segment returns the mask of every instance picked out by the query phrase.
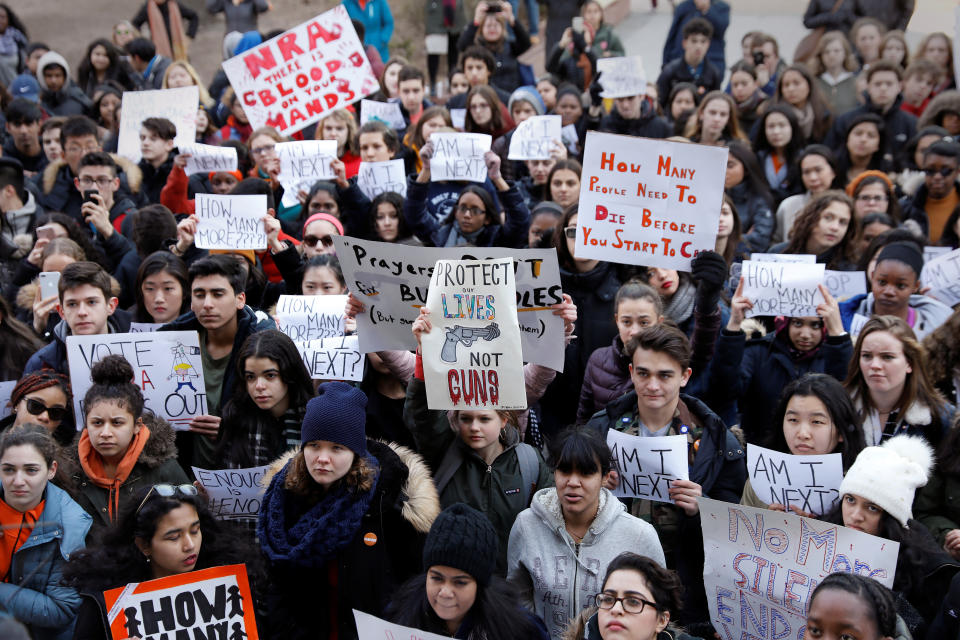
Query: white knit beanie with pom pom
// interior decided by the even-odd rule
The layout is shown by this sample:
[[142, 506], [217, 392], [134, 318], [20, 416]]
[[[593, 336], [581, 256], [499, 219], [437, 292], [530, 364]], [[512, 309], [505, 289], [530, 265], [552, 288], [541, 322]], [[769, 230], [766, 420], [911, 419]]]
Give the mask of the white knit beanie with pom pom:
[[840, 485], [840, 497], [853, 494], [871, 502], [882, 508], [906, 528], [908, 520], [912, 518], [912, 506], [916, 489], [927, 484], [934, 462], [934, 452], [925, 439], [919, 436], [899, 435], [887, 440], [880, 446], [867, 447], [856, 458]]

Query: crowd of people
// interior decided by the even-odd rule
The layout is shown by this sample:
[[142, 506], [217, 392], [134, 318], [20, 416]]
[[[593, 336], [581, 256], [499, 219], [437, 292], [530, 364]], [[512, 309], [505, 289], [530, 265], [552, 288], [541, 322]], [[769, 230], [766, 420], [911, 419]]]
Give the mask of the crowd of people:
[[[905, 36], [913, 0], [811, 0], [802, 21], [810, 31], [790, 62], [773, 33], [749, 32], [737, 61], [724, 56], [731, 7], [723, 0], [678, 0], [658, 77], [635, 95], [604, 100], [599, 59], [624, 56], [626, 47], [597, 0], [550, 2], [544, 29], [536, 2], [490, 0], [425, 2], [426, 68], [390, 53], [393, 20], [388, 0], [343, 0], [380, 84], [371, 99], [398, 104], [404, 127], [359, 121], [359, 105], [333, 110], [289, 138], [270, 127], [254, 128], [223, 69], [203, 79], [188, 59], [201, 16], [174, 0], [148, 0], [137, 15], [90, 43], [81, 60], [68, 61], [0, 2], [0, 97], [4, 126], [0, 175], [0, 379], [13, 385], [0, 430], [0, 636], [14, 638], [111, 638], [104, 590], [221, 565], [246, 564], [261, 638], [357, 638], [353, 609], [410, 627], [460, 639], [713, 639], [705, 587], [699, 497], [813, 517], [794, 506], [768, 503], [748, 481], [746, 449], [755, 444], [793, 455], [840, 454], [844, 473], [837, 504], [819, 519], [900, 543], [892, 590], [856, 573], [831, 573], [809, 595], [805, 637], [955, 639], [960, 627], [960, 429], [956, 409], [960, 376], [960, 312], [934, 297], [922, 277], [927, 253], [960, 247], [960, 102], [949, 35], [932, 32], [912, 51]], [[280, 295], [347, 295], [346, 330], [368, 309], [340, 270], [335, 236], [427, 247], [490, 247], [555, 249], [564, 301], [552, 307], [566, 328], [562, 373], [530, 362], [522, 367], [528, 410], [430, 409], [420, 350], [368, 352], [362, 383], [312, 381], [295, 342], [276, 327], [275, 307]], [[694, 258], [689, 272], [612, 263], [577, 256], [578, 201], [585, 136], [589, 130], [728, 148], [716, 246]], [[75, 402], [66, 338], [128, 332], [133, 322], [198, 333], [207, 411], [178, 430], [148, 410], [130, 361], [110, 354], [92, 365], [90, 388]], [[757, 254], [807, 254], [831, 270], [857, 272], [868, 293], [837, 301], [823, 285], [814, 317], [754, 317], [737, 265]], [[234, 148], [239, 168], [188, 175], [175, 124], [158, 112], [141, 123], [139, 162], [116, 154], [124, 92], [198, 86], [196, 142]], [[667, 503], [614, 497], [620, 479], [606, 439], [611, 429], [640, 437], [685, 436], [690, 479], [672, 482]], [[197, 247], [196, 194], [264, 195], [266, 250], [205, 250]], [[191, 469], [245, 469], [268, 466], [260, 513], [237, 522], [217, 519]], [[433, 133], [461, 131], [492, 135], [483, 183], [432, 180]], [[334, 177], [284, 199], [279, 142], [335, 139]], [[267, 0], [206, 0], [209, 14], [225, 13], [224, 60], [281, 34], [257, 31], [257, 15], [274, 9]], [[555, 141], [547, 159], [514, 161], [507, 154], [516, 127], [530, 117], [555, 113], [576, 135]], [[403, 159], [408, 188], [368, 198], [356, 183], [360, 163]], [[547, 72], [539, 77], [518, 57], [542, 42]], [[417, 343], [434, 328], [426, 307], [411, 326]]]

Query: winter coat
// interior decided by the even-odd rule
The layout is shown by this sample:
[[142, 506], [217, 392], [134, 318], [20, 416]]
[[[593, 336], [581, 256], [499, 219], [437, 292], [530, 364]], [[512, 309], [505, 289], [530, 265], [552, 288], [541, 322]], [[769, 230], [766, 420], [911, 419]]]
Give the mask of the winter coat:
[[[863, 401], [858, 392], [853, 392], [852, 402], [859, 415], [864, 416], [862, 427], [867, 446], [872, 446], [889, 437], [902, 434], [924, 437], [935, 450], [952, 424], [957, 409], [947, 402], [938, 412], [921, 400], [914, 401], [903, 414], [902, 418], [895, 412], [888, 417], [887, 425], [877, 425], [878, 417], [875, 409], [867, 413], [864, 409]], [[891, 430], [884, 436], [879, 435], [879, 431], [888, 427], [892, 422], [896, 422], [896, 428]]]
[[[922, 340], [947, 320], [952, 313], [952, 309], [944, 304], [928, 296], [912, 294], [909, 299], [908, 306], [916, 312], [916, 319], [912, 328], [918, 340]], [[859, 314], [869, 318], [874, 315], [874, 296], [872, 292], [866, 295], [861, 294], [840, 302], [839, 307], [844, 327], [848, 332], [855, 315]]]
[[661, 109], [665, 112], [669, 111], [667, 103], [671, 89], [680, 82], [689, 82], [702, 89], [704, 93], [721, 88], [723, 73], [706, 58], [702, 61], [703, 69], [698, 79], [694, 77], [682, 55], [664, 66], [656, 82]]
[[594, 595], [600, 591], [607, 565], [620, 553], [629, 551], [650, 557], [664, 567], [665, 559], [660, 542], [652, 525], [628, 514], [624, 505], [605, 488], [601, 488], [599, 512], [582, 540], [578, 545], [566, 529], [556, 488], [546, 488], [535, 493], [531, 506], [518, 516], [510, 533], [508, 559], [508, 578], [520, 591], [522, 602], [544, 620], [552, 638], [559, 639], [572, 619], [584, 609], [594, 605]]
[[[473, 243], [479, 247], [499, 246], [510, 248], [519, 248], [525, 246], [530, 219], [530, 213], [523, 201], [522, 195], [515, 184], [511, 184], [508, 191], [498, 193], [504, 208], [504, 225], [492, 222], [484, 227]], [[450, 234], [454, 232], [452, 220], [442, 223], [435, 220], [428, 211], [427, 198], [431, 183], [420, 183], [412, 178], [408, 181], [407, 197], [404, 202], [403, 213], [408, 229], [428, 246], [445, 247]], [[500, 217], [494, 212], [487, 212], [495, 221]]]
[[[912, 195], [906, 195], [900, 200], [901, 216], [903, 221], [913, 220], [917, 223], [925, 237], [929, 238], [931, 233], [928, 214], [925, 209], [927, 199], [929, 195], [929, 191], [925, 183], [921, 183], [916, 192]], [[954, 188], [958, 195], [960, 195], [960, 182], [954, 182]]]
[[677, 5], [674, 9], [672, 22], [665, 41], [662, 60], [662, 67], [666, 67], [670, 62], [683, 57], [682, 42], [683, 38], [682, 33], [685, 24], [695, 18], [705, 18], [714, 28], [706, 58], [715, 67], [720, 70], [726, 70], [724, 47], [725, 43], [724, 36], [730, 21], [730, 5], [723, 0], [712, 0], [708, 9], [705, 13], [700, 11], [693, 0], [685, 0]]
[[[62, 374], [69, 375], [69, 370], [67, 361], [66, 338], [71, 333], [66, 321], [61, 321], [55, 327], [53, 333], [53, 341], [34, 353], [28, 361], [24, 369], [24, 375], [38, 371], [46, 366]], [[110, 333], [125, 333], [129, 331], [131, 318], [128, 312], [118, 308], [108, 318], [107, 322]]]
[[[65, 213], [73, 217], [82, 224], [81, 208], [83, 203], [82, 193], [74, 186], [74, 175], [66, 161], [62, 158], [49, 164], [44, 171], [33, 178], [38, 203], [47, 210]], [[110, 154], [118, 166], [121, 185], [119, 190], [114, 195], [114, 201], [119, 202], [126, 197], [131, 199], [135, 205], [145, 204], [140, 195], [142, 176], [140, 169], [132, 162], [115, 154]]]
[[8, 300], [13, 300], [16, 293], [16, 288], [13, 284], [13, 277], [17, 270], [19, 262], [30, 253], [34, 243], [33, 233], [38, 215], [43, 214], [43, 209], [39, 207], [32, 192], [26, 189], [27, 199], [22, 208], [5, 212], [0, 212], [0, 295], [6, 296]]
[[489, 83], [498, 87], [508, 93], [525, 84], [521, 75], [519, 57], [531, 47], [530, 36], [526, 27], [517, 19], [511, 27], [514, 38], [510, 40], [504, 40], [497, 51], [487, 46], [477, 36], [479, 27], [470, 21], [463, 30], [457, 42], [457, 48], [461, 53], [471, 46], [475, 44], [488, 48], [495, 58], [495, 67], [489, 79]]
[[268, 0], [245, 0], [237, 4], [230, 0], [206, 0], [206, 10], [211, 14], [224, 13], [226, 24], [225, 33], [235, 32], [244, 33], [251, 31], [257, 31], [258, 15], [269, 11], [270, 5]]
[[587, 128], [598, 130], [602, 132], [649, 138], [663, 139], [672, 135], [671, 126], [662, 118], [656, 115], [654, 108], [645, 99], [641, 103], [641, 114], [639, 118], [629, 119], [623, 118], [615, 106], [608, 115], [604, 115], [601, 120], [588, 117]]
[[43, 512], [29, 536], [12, 557], [8, 581], [0, 583], [0, 600], [5, 611], [27, 626], [35, 640], [67, 640], [73, 636], [73, 625], [81, 598], [74, 588], [60, 585], [63, 567], [73, 552], [83, 547], [93, 519], [65, 491], [49, 482], [45, 491]]
[[[610, 57], [621, 57], [626, 55], [624, 46], [611, 25], [602, 22], [594, 35], [592, 44], [590, 46], [591, 53], [597, 58]], [[565, 61], [572, 59], [572, 55], [568, 49], [564, 49], [560, 55], [560, 60]]]
[[[601, 636], [598, 623], [598, 609], [594, 606], [581, 612], [570, 624], [560, 640], [601, 640]], [[657, 634], [656, 640], [702, 640], [690, 635], [675, 627], [671, 624], [664, 630]]]
[[849, 361], [852, 356], [853, 346], [848, 334], [824, 337], [815, 356], [799, 361], [791, 357], [787, 329], [748, 341], [743, 331], [731, 332], [724, 329], [721, 333], [712, 364], [709, 386], [709, 395], [724, 398], [734, 397], [738, 400], [741, 416], [740, 425], [748, 442], [765, 445], [772, 429], [781, 427], [772, 423], [774, 411], [784, 388], [792, 381], [807, 373], [826, 373], [841, 381], [845, 379]]
[[630, 360], [624, 352], [624, 346], [618, 334], [610, 346], [599, 348], [592, 353], [587, 363], [577, 413], [577, 424], [584, 423], [595, 413], [634, 388], [629, 372]]
[[[326, 567], [318, 571], [292, 564], [271, 562], [269, 571], [274, 587], [266, 598], [269, 633], [261, 632], [263, 637], [297, 639], [330, 638], [331, 626], [336, 623], [339, 640], [357, 639], [352, 608], [381, 617], [397, 586], [420, 571], [423, 543], [433, 521], [440, 511], [439, 501], [427, 467], [418, 455], [398, 445], [367, 440], [368, 453], [378, 461], [380, 471], [372, 501], [353, 538]], [[291, 461], [296, 452], [291, 451], [273, 463], [264, 478], [264, 486]], [[301, 514], [289, 513], [287, 521], [293, 524]], [[336, 589], [331, 589], [331, 578], [335, 580]]]
[[746, 182], [742, 182], [726, 191], [733, 201], [740, 219], [742, 228], [744, 232], [744, 239], [751, 250], [755, 252], [765, 252], [770, 245], [775, 223], [769, 198], [761, 194], [749, 190]]
[[854, 0], [854, 17], [869, 16], [879, 18], [888, 30], [906, 30], [915, 7], [915, 0]]
[[[130, 474], [119, 490], [119, 512], [123, 511], [124, 506], [140, 491], [159, 483], [165, 483], [177, 485], [191, 482], [177, 461], [177, 449], [175, 445], [175, 433], [169, 422], [146, 412], [143, 416], [144, 423], [150, 431], [150, 436]], [[111, 522], [109, 514], [110, 490], [94, 484], [82, 469], [79, 458], [78, 446], [82, 431], [79, 432], [71, 447], [65, 450], [65, 455], [76, 472], [73, 477], [76, 491], [73, 497], [84, 510], [95, 518], [97, 525], [109, 526]]]
[[58, 91], [41, 90], [40, 106], [52, 116], [67, 116], [86, 115], [92, 110], [92, 102], [80, 87], [68, 78], [64, 87]]
[[831, 112], [835, 114], [843, 114], [857, 107], [859, 103], [857, 88], [857, 74], [849, 73], [841, 80], [835, 83], [826, 80], [823, 74], [817, 77], [816, 81]]
[[466, 16], [464, 11], [463, 0], [456, 0], [453, 15], [453, 24], [448, 26], [444, 22], [444, 2], [441, 0], [428, 0], [425, 4], [425, 34], [459, 34], [464, 28], [466, 24]]
[[363, 24], [365, 30], [364, 45], [372, 46], [376, 48], [382, 60], [386, 61], [390, 59], [389, 48], [389, 42], [392, 36], [394, 28], [394, 21], [388, 0], [367, 0], [362, 9], [358, 0], [345, 0], [341, 3], [346, 9], [351, 20], [355, 20]]
[[954, 90], [942, 92], [930, 100], [917, 122], [917, 130], [919, 131], [928, 126], [942, 126], [943, 116], [948, 113], [960, 114], [960, 91]]
[[[439, 470], [450, 447], [457, 447], [463, 462], [440, 493], [440, 502], [443, 509], [460, 501], [484, 513], [493, 524], [500, 540], [497, 572], [505, 575], [507, 567], [507, 545], [511, 528], [518, 514], [530, 505], [524, 501], [520, 464], [516, 450], [520, 440], [518, 431], [511, 427], [505, 431], [504, 451], [489, 465], [460, 438], [454, 412], [436, 411], [428, 409], [424, 381], [413, 377], [409, 382], [404, 410], [404, 422], [412, 434], [417, 446], [417, 450], [434, 474]], [[553, 475], [538, 451], [539, 472], [535, 490], [553, 486]]]
[[[454, 181], [432, 181], [426, 184], [427, 192], [424, 200], [426, 211], [439, 226], [445, 223], [454, 212], [454, 207], [461, 191], [467, 183]], [[476, 183], [486, 189], [493, 199], [496, 207], [502, 209], [501, 202], [498, 196], [499, 193], [488, 178], [484, 183]], [[526, 239], [526, 230], [523, 235]]]
[[[934, 470], [927, 484], [918, 490], [913, 506], [913, 516], [927, 528], [941, 546], [945, 543], [946, 534], [955, 529], [960, 529], [960, 476], [954, 473], [946, 472], [938, 465]], [[951, 454], [956, 456], [956, 451]]]
[[168, 154], [167, 158], [159, 167], [155, 167], [144, 159], [137, 164], [142, 174], [142, 186], [141, 191], [148, 202], [152, 204], [160, 203], [161, 199], [161, 192], [167, 182], [167, 179], [173, 167], [173, 154]]
[[860, 115], [870, 113], [880, 116], [884, 124], [886, 146], [885, 153], [890, 155], [895, 159], [898, 166], [904, 164], [906, 143], [915, 135], [917, 128], [917, 117], [900, 110], [903, 99], [902, 95], [898, 96], [893, 105], [885, 112], [871, 102], [868, 94], [864, 93], [864, 104], [837, 116], [831, 129], [824, 140], [824, 144], [836, 152], [844, 146], [846, 134], [851, 122]]

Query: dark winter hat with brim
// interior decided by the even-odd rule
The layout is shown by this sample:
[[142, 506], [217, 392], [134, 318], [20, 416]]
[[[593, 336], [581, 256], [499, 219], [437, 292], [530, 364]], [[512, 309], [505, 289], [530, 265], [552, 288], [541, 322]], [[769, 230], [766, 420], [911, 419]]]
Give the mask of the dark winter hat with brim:
[[499, 546], [497, 533], [489, 519], [478, 511], [462, 503], [456, 503], [443, 510], [435, 520], [427, 536], [423, 553], [424, 568], [428, 569], [433, 566], [445, 566], [461, 570], [473, 577], [477, 582], [484, 585], [488, 583], [495, 569]]

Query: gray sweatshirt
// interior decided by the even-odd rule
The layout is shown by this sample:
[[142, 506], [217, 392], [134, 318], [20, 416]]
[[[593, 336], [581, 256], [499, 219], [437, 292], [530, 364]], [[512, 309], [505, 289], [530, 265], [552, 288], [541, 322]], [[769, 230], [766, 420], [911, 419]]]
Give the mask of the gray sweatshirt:
[[664, 554], [658, 537], [652, 525], [629, 514], [622, 503], [606, 489], [601, 489], [599, 513], [578, 548], [565, 527], [556, 488], [546, 488], [535, 493], [530, 507], [519, 514], [510, 533], [508, 551], [508, 578], [520, 591], [524, 604], [544, 620], [553, 640], [560, 640], [570, 621], [584, 609], [594, 604], [593, 598], [600, 590], [607, 565], [620, 553], [627, 551], [647, 556], [665, 566]]

